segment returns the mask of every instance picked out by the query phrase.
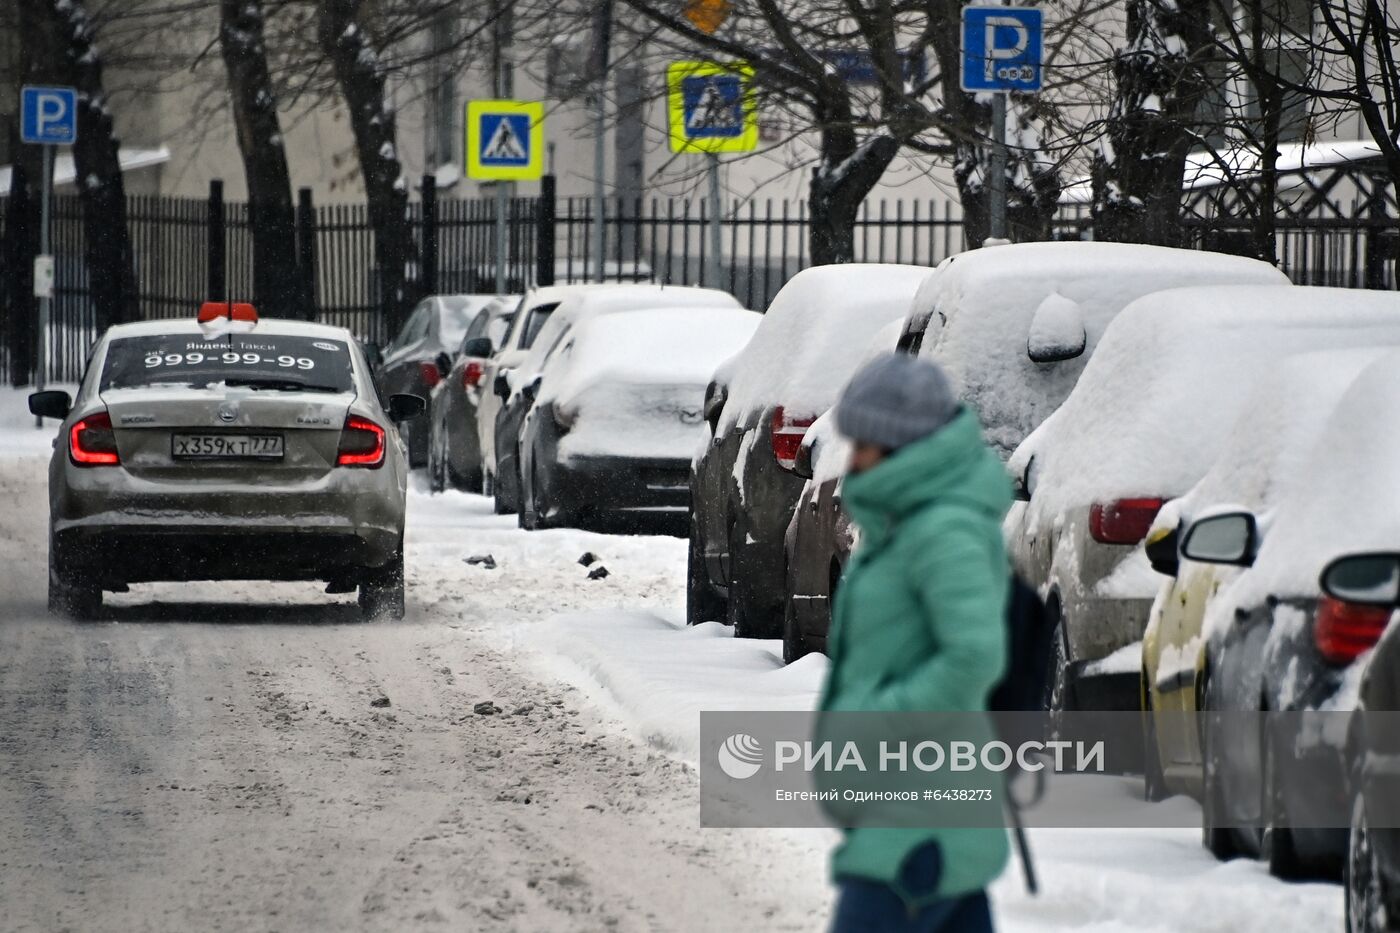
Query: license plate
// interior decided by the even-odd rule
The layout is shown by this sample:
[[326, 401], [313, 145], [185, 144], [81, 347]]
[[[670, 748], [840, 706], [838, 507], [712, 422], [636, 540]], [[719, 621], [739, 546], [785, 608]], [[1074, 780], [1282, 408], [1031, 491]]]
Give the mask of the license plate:
[[283, 436], [277, 435], [189, 434], [173, 434], [172, 439], [172, 456], [176, 459], [281, 459], [284, 454]]

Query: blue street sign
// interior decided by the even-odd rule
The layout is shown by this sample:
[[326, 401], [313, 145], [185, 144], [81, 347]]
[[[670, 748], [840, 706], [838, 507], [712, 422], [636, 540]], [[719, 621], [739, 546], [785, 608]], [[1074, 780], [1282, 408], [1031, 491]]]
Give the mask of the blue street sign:
[[964, 7], [962, 13], [962, 39], [961, 84], [963, 90], [971, 92], [1038, 92], [1042, 85], [1043, 23], [1041, 9], [1028, 7]]
[[742, 78], [736, 74], [711, 74], [684, 77], [681, 81], [685, 133], [690, 139], [736, 139], [743, 136], [746, 130], [745, 90]]
[[72, 145], [77, 139], [77, 94], [74, 88], [24, 86], [21, 95], [21, 139], [23, 143], [54, 145]]
[[482, 166], [504, 168], [528, 166], [530, 162], [530, 118], [528, 114], [518, 113], [485, 113], [480, 116], [480, 134], [478, 138], [482, 146], [478, 160]]

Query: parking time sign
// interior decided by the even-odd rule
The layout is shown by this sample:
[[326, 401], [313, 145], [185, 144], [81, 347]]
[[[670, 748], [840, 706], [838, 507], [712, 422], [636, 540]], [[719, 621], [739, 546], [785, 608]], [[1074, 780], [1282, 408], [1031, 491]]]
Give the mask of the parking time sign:
[[967, 92], [1037, 92], [1042, 88], [1043, 24], [1042, 9], [1030, 7], [999, 7], [964, 7], [962, 13], [961, 87]]
[[71, 145], [77, 141], [77, 94], [76, 89], [65, 87], [24, 86], [21, 92], [21, 141], [28, 144]]

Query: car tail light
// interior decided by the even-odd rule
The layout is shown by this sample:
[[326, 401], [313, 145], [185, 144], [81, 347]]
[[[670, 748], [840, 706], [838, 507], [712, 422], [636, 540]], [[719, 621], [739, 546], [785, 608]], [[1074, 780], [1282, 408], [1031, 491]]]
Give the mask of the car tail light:
[[566, 432], [572, 429], [576, 416], [576, 411], [565, 408], [561, 408], [557, 403], [551, 403], [549, 407], [553, 420], [560, 430]]
[[774, 409], [771, 422], [771, 440], [773, 452], [778, 465], [785, 470], [792, 470], [808, 428], [815, 422], [816, 418], [791, 418], [781, 405]]
[[338, 466], [350, 466], [374, 468], [381, 466], [384, 461], [386, 448], [386, 433], [383, 428], [371, 421], [355, 416], [349, 416], [346, 420], [342, 433], [336, 462]]
[[1347, 602], [1325, 595], [1318, 599], [1313, 631], [1315, 644], [1325, 660], [1335, 665], [1349, 664], [1379, 641], [1392, 615], [1392, 608], [1364, 605]]
[[69, 433], [69, 451], [72, 462], [80, 466], [116, 465], [120, 462], [110, 415], [103, 411], [88, 416], [73, 424]]
[[482, 363], [477, 361], [472, 361], [467, 363], [463, 370], [462, 381], [463, 379], [463, 388], [474, 388], [479, 386], [484, 374], [484, 367]]
[[419, 363], [420, 374], [423, 382], [426, 388], [430, 389], [436, 386], [441, 380], [442, 374], [439, 370], [436, 362], [429, 361]]
[[1090, 533], [1094, 540], [1106, 544], [1134, 545], [1144, 540], [1163, 504], [1163, 500], [1159, 498], [1126, 498], [1092, 505], [1090, 512]]

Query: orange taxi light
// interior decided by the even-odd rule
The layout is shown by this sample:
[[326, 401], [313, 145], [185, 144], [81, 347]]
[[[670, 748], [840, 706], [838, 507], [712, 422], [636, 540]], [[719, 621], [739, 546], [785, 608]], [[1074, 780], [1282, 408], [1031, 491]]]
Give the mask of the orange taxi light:
[[251, 303], [237, 302], [210, 302], [202, 303], [198, 316], [198, 323], [203, 324], [211, 323], [217, 319], [224, 318], [234, 321], [256, 323], [259, 319], [255, 308]]

